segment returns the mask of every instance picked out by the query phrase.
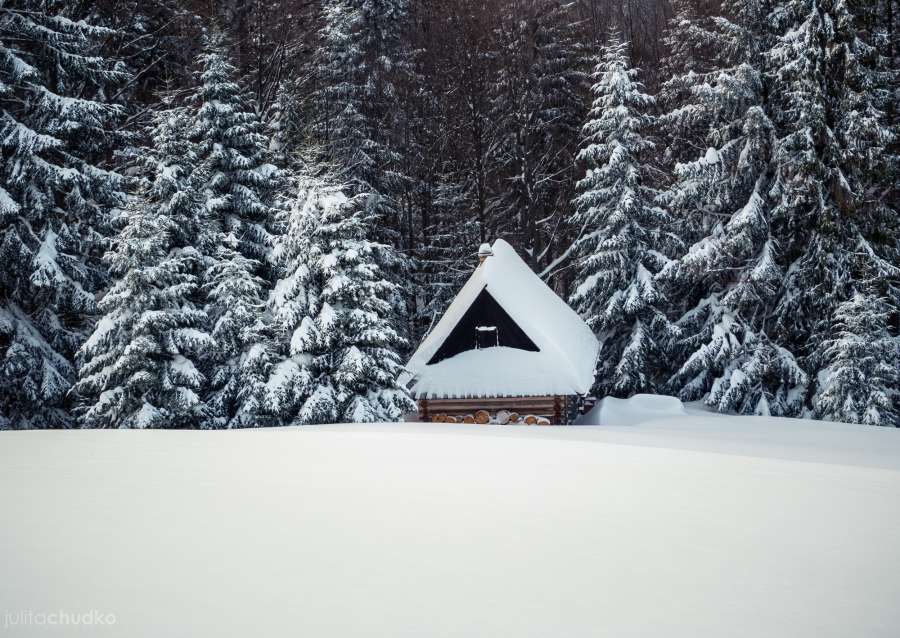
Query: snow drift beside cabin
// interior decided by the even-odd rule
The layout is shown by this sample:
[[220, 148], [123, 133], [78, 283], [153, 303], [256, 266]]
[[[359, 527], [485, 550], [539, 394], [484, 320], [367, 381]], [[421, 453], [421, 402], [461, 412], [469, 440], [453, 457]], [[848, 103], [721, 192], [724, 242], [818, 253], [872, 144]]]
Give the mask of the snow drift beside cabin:
[[[584, 394], [592, 387], [594, 368], [600, 347], [594, 334], [573, 310], [542, 281], [504, 240], [498, 238], [492, 246], [493, 253], [474, 272], [431, 333], [426, 337], [407, 365], [400, 383], [407, 384], [414, 398], [485, 396], [521, 396], [555, 394]], [[427, 364], [481, 292], [486, 289], [538, 348], [539, 353], [498, 347], [465, 352], [431, 365]]]
[[632, 425], [652, 420], [684, 416], [688, 414], [682, 401], [675, 397], [662, 395], [638, 394], [626, 399], [621, 399], [613, 397], [606, 397], [597, 403], [592, 410], [576, 419], [575, 425]]

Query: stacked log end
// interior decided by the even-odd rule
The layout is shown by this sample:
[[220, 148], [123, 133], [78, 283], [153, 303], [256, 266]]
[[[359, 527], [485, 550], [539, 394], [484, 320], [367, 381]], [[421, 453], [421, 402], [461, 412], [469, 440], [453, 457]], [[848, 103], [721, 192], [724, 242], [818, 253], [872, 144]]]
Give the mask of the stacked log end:
[[548, 417], [532, 414], [520, 415], [519, 413], [506, 409], [500, 409], [493, 413], [487, 409], [479, 409], [473, 413], [463, 414], [448, 414], [443, 412], [430, 415], [430, 421], [434, 423], [467, 424], [496, 424], [505, 425], [509, 424], [520, 425], [553, 425]]

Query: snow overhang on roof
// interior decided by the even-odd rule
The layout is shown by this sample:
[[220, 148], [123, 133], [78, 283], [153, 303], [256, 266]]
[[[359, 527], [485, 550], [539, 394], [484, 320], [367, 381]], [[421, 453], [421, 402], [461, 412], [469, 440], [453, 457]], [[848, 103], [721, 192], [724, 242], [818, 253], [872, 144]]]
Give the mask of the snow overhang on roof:
[[[507, 396], [532, 396], [588, 393], [593, 383], [594, 370], [600, 347], [598, 340], [581, 318], [532, 271], [507, 242], [498, 239], [492, 246], [493, 253], [475, 271], [431, 332], [423, 341], [408, 363], [400, 380], [416, 398], [449, 398]], [[505, 347], [493, 347], [467, 351], [429, 365], [428, 363], [481, 292], [486, 289], [538, 348], [537, 352]]]

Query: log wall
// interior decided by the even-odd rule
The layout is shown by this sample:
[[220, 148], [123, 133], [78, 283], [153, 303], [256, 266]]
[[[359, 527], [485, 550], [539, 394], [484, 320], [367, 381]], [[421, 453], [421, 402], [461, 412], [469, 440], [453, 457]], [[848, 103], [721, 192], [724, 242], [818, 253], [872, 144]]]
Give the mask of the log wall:
[[426, 422], [431, 421], [434, 415], [443, 414], [459, 417], [476, 413], [480, 410], [486, 410], [493, 415], [502, 410], [517, 413], [522, 416], [531, 415], [548, 418], [553, 425], [560, 425], [565, 423], [567, 412], [567, 396], [549, 396], [531, 397], [501, 397], [453, 399], [422, 399], [418, 401], [419, 411], [419, 419]]

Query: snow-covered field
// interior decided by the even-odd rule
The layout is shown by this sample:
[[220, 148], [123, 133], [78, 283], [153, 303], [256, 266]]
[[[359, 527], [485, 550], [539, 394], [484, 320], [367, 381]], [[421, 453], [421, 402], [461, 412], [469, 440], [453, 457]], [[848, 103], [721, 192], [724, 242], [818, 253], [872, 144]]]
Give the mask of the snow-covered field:
[[[622, 425], [562, 428], [429, 424], [361, 425], [218, 432], [115, 431], [0, 432], [0, 636], [392, 636], [829, 637], [900, 636], [900, 430], [786, 420], [718, 417], [690, 411], [680, 417], [651, 409], [623, 412]], [[43, 613], [97, 611], [116, 624], [84, 626], [36, 624]]]

